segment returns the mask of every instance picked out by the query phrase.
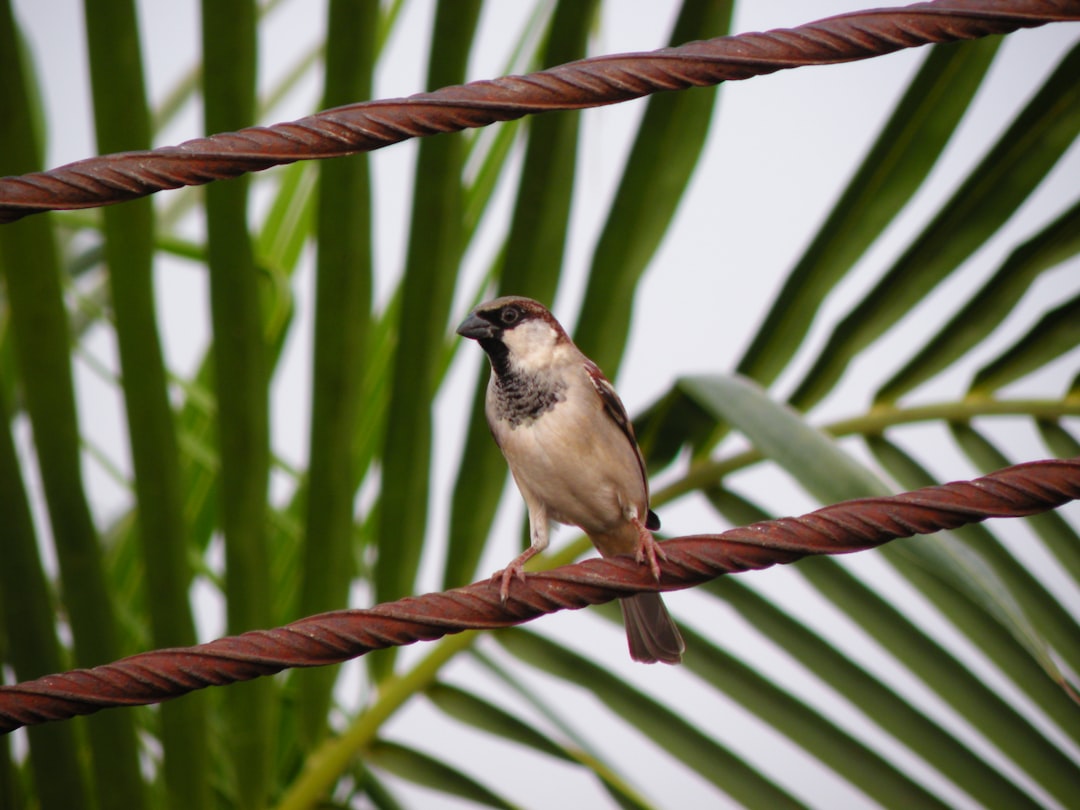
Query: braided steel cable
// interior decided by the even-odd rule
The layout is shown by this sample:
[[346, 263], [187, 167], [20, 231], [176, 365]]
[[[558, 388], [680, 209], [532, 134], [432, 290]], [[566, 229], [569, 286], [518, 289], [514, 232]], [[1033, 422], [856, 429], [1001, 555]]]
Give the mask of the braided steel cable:
[[306, 159], [324, 159], [373, 150], [408, 139], [484, 126], [537, 113], [602, 106], [667, 91], [745, 79], [791, 68], [860, 60], [922, 45], [978, 38], [1056, 22], [1080, 20], [1080, 2], [1072, 0], [937, 0], [904, 7], [851, 12], [793, 28], [715, 38], [651, 52], [593, 57], [522, 76], [512, 76], [449, 87], [404, 98], [359, 103], [332, 109], [292, 122], [193, 139], [176, 146], [90, 158], [43, 172], [0, 178], [0, 224], [46, 210], [86, 208], [118, 203], [168, 189], [203, 184]]
[[92, 713], [104, 708], [158, 703], [202, 688], [239, 682], [293, 668], [337, 664], [373, 650], [435, 639], [466, 630], [510, 627], [548, 613], [602, 603], [645, 590], [680, 590], [726, 574], [761, 569], [814, 555], [849, 553], [879, 546], [895, 538], [930, 533], [992, 518], [1032, 515], [1080, 498], [1080, 458], [1019, 464], [970, 481], [953, 482], [894, 496], [860, 499], [829, 506], [799, 517], [766, 521], [716, 534], [689, 536], [664, 541], [665, 554], [660, 582], [653, 580], [648, 569], [630, 558], [594, 559], [526, 576], [526, 583], [514, 582], [508, 602], [500, 603], [498, 582], [484, 581], [449, 591], [408, 598], [362, 610], [341, 610], [309, 617], [277, 629], [254, 631], [192, 647], [145, 652], [106, 665], [49, 676], [0, 688], [0, 733], [35, 724]]

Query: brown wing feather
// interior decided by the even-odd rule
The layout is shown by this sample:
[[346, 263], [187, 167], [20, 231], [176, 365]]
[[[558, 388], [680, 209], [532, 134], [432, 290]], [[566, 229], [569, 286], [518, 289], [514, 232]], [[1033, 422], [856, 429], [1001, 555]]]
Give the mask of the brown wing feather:
[[[636, 440], [633, 427], [624, 405], [612, 385], [593, 361], [587, 358], [584, 362], [585, 369], [603, 403], [606, 413], [619, 427], [633, 448], [637, 458], [647, 498], [649, 489], [645, 464]], [[653, 511], [647, 510], [646, 527], [652, 530], [660, 529], [660, 520]]]

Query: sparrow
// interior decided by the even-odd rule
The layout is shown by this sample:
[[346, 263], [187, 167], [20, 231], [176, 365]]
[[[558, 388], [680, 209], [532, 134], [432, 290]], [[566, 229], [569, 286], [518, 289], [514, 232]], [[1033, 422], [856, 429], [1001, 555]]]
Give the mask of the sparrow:
[[[645, 467], [626, 408], [599, 368], [579, 350], [553, 315], [539, 301], [509, 295], [478, 305], [458, 327], [457, 334], [477, 341], [490, 360], [491, 374], [486, 392], [485, 411], [490, 430], [505, 459], [528, 509], [531, 545], [493, 578], [500, 583], [500, 596], [505, 602], [514, 577], [524, 580], [523, 564], [548, 547], [550, 523], [570, 524], [583, 530], [603, 557], [630, 553], [659, 579], [659, 560], [666, 557], [651, 532], [660, 528], [659, 518], [648, 508], [649, 494]], [[679, 663], [686, 647], [659, 594], [646, 592], [620, 599], [631, 657], [638, 662]]]

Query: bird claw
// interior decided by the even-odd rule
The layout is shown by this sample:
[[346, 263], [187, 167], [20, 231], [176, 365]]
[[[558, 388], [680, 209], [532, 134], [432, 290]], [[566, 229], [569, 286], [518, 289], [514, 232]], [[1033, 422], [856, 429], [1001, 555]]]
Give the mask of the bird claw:
[[540, 548], [531, 545], [527, 550], [513, 560], [506, 568], [496, 572], [492, 577], [492, 582], [499, 582], [500, 586], [499, 593], [501, 602], [505, 603], [508, 599], [511, 582], [515, 577], [524, 583], [525, 579], [524, 564], [539, 552]]
[[505, 603], [508, 599], [511, 582], [515, 577], [524, 583], [525, 575], [521, 561], [516, 558], [512, 563], [505, 568], [495, 572], [491, 579], [493, 583], [498, 582], [500, 586], [499, 590], [500, 602]]
[[667, 555], [661, 545], [657, 542], [652, 534], [636, 517], [634, 523], [639, 533], [639, 544], [635, 556], [636, 561], [640, 564], [647, 563], [655, 580], [659, 581], [661, 576], [659, 560], [667, 561]]

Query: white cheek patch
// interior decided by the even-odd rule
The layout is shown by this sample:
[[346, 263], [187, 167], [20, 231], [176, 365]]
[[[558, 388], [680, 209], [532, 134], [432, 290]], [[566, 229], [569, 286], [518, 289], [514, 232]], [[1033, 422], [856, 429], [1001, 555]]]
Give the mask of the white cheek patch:
[[550, 325], [541, 320], [529, 320], [503, 333], [503, 342], [509, 350], [511, 365], [517, 370], [524, 373], [535, 372], [549, 368], [554, 358], [554, 349], [557, 339], [557, 333]]

